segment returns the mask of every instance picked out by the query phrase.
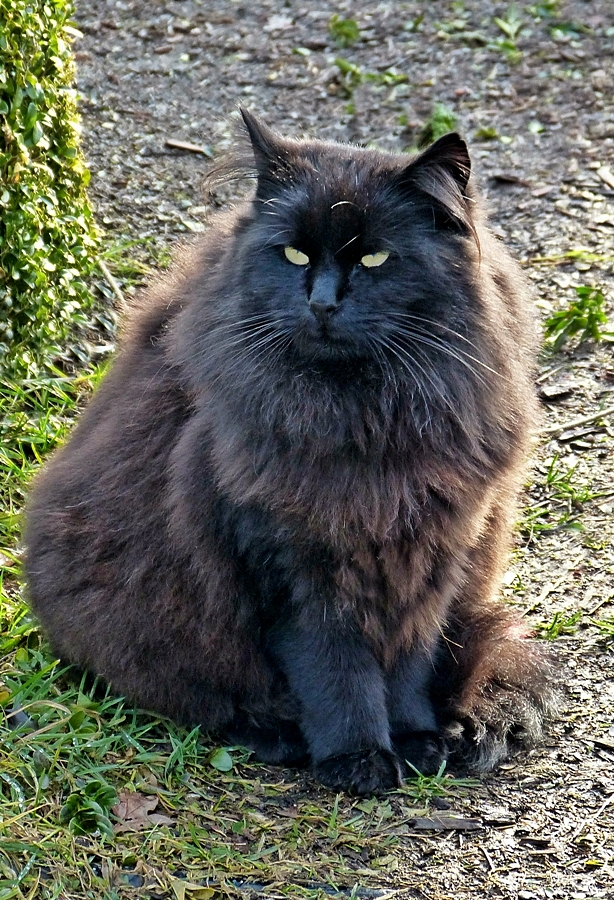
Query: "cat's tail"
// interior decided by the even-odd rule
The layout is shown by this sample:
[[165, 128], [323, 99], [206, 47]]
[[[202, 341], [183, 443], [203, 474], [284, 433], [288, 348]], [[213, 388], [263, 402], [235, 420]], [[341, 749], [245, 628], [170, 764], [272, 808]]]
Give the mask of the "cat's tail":
[[437, 664], [436, 699], [450, 754], [450, 762], [479, 772], [491, 769], [515, 751], [532, 747], [542, 740], [546, 723], [556, 714], [560, 704], [560, 697], [555, 685], [555, 662], [552, 655], [531, 638], [525, 623], [512, 611], [499, 604], [491, 603], [478, 606], [460, 603], [456, 608], [446, 630]]

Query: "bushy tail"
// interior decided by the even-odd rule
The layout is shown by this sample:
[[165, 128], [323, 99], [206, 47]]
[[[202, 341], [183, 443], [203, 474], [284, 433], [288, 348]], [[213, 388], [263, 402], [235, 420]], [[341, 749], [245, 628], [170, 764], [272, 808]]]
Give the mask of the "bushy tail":
[[559, 695], [554, 683], [555, 668], [552, 656], [530, 636], [528, 629], [518, 616], [500, 604], [493, 603], [476, 606], [461, 602], [456, 607], [442, 643], [442, 648], [437, 666], [437, 700], [443, 727], [450, 749], [450, 760], [474, 770], [485, 771], [492, 768], [516, 750], [534, 746], [542, 739], [545, 724], [559, 708]]

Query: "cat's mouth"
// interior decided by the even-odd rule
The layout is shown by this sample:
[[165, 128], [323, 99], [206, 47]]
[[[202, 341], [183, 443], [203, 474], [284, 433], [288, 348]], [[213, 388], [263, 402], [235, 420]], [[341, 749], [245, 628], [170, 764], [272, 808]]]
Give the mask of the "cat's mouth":
[[339, 360], [363, 356], [356, 342], [334, 318], [324, 322], [313, 319], [309, 322], [304, 322], [301, 328], [296, 332], [294, 343], [300, 354], [312, 359], [327, 360]]

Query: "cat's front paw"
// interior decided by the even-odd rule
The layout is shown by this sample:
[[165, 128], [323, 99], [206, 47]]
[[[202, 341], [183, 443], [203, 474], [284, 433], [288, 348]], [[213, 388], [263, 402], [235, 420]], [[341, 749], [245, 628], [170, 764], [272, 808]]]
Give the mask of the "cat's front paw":
[[416, 774], [415, 770], [424, 775], [436, 775], [442, 764], [447, 760], [448, 754], [447, 746], [442, 737], [431, 731], [420, 731], [418, 732], [409, 732], [393, 737], [393, 744], [396, 752], [401, 760], [405, 765], [405, 774], [410, 777]]
[[401, 765], [396, 755], [390, 750], [378, 749], [363, 750], [329, 757], [315, 764], [315, 774], [324, 785], [334, 791], [343, 791], [356, 795], [367, 795], [378, 794], [400, 786], [403, 775]]

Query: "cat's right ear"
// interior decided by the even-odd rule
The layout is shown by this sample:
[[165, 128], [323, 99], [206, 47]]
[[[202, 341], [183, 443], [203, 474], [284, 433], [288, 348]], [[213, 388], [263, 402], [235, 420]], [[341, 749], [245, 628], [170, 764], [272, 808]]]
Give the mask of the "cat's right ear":
[[247, 110], [241, 107], [240, 112], [246, 127], [252, 147], [258, 179], [259, 189], [268, 189], [291, 180], [292, 169], [289, 149], [285, 141], [273, 131], [263, 122]]

